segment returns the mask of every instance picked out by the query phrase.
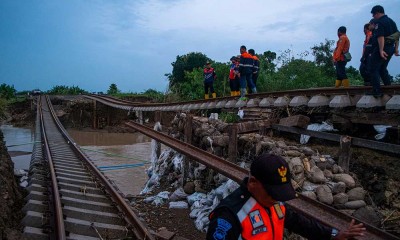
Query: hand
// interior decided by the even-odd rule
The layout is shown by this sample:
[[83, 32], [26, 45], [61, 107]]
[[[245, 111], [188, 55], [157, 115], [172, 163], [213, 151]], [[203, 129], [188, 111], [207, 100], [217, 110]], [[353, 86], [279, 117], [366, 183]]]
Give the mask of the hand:
[[382, 59], [383, 58], [384, 60], [388, 60], [387, 59], [388, 54], [384, 51], [380, 51], [380, 55]]
[[396, 56], [400, 56], [399, 51], [397, 49], [394, 54]]
[[362, 223], [358, 224], [355, 224], [355, 220], [353, 219], [352, 219], [348, 228], [349, 229], [342, 230], [339, 232], [337, 236], [332, 239], [338, 240], [342, 240], [351, 239], [359, 236], [363, 236], [366, 229], [363, 225]]

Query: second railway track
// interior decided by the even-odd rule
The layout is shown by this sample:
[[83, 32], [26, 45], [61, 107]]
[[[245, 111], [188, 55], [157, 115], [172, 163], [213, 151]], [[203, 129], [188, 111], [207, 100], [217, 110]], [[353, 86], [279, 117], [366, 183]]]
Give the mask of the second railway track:
[[30, 239], [148, 239], [154, 239], [147, 229], [119, 194], [89, 160], [84, 157], [80, 150], [75, 147], [56, 117], [48, 98], [41, 97], [38, 103], [38, 121], [37, 131], [39, 131], [44, 144], [42, 149], [36, 149], [36, 151], [43, 151], [43, 154], [34, 154], [38, 158], [32, 160], [30, 168], [30, 180], [28, 201], [24, 209], [26, 215], [23, 221], [25, 236]]
[[[148, 230], [138, 219], [126, 203], [91, 162], [87, 159], [83, 159], [79, 149], [74, 147], [61, 125], [55, 117], [49, 100], [42, 100], [40, 102], [39, 112], [43, 113], [41, 130], [43, 141], [49, 143], [48, 147], [43, 148], [43, 158], [38, 153], [38, 159], [47, 159], [43, 161], [32, 161], [31, 168], [31, 179], [29, 189], [29, 200], [25, 208], [26, 214], [25, 221], [25, 234], [33, 239], [106, 239], [130, 237], [134, 239], [154, 239]], [[142, 125], [131, 122], [128, 126], [179, 151], [191, 159], [199, 162], [236, 181], [240, 181], [248, 175], [248, 171], [209, 153], [201, 150], [189, 144], [181, 142], [167, 135], [159, 133]], [[295, 209], [332, 227], [342, 229], [347, 227], [352, 217], [344, 214], [330, 207], [305, 197], [300, 197], [287, 203]], [[399, 238], [366, 223], [367, 233], [359, 239], [399, 239]], [[54, 172], [47, 166], [50, 161], [50, 167], [54, 164]], [[114, 100], [114, 104], [122, 104]], [[60, 204], [62, 208], [57, 208]]]

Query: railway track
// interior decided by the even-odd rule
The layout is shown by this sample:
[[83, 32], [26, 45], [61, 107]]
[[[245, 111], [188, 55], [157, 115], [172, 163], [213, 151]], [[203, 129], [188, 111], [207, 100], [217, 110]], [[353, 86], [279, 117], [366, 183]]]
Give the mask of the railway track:
[[[244, 177], [248, 176], [249, 171], [212, 154], [195, 147], [187, 143], [182, 142], [174, 138], [162, 133], [160, 133], [140, 124], [129, 122], [126, 125], [168, 146], [185, 155], [191, 159], [203, 164], [237, 182], [241, 182]], [[310, 217], [316, 219], [325, 224], [338, 229], [346, 229], [353, 217], [347, 215], [331, 207], [301, 195], [299, 195], [296, 199], [286, 202], [298, 212]], [[388, 240], [394, 240], [399, 238], [382, 230], [364, 222], [363, 222], [366, 227], [367, 231], [364, 236], [357, 238], [359, 239], [372, 240], [372, 239], [377, 240], [383, 239]], [[355, 219], [361, 222], [359, 219]]]
[[304, 89], [264, 93], [250, 94], [247, 101], [241, 101], [236, 97], [221, 97], [214, 99], [169, 103], [138, 103], [117, 99], [103, 95], [85, 95], [85, 97], [95, 100], [112, 107], [126, 110], [137, 111], [171, 111], [194, 110], [198, 110], [220, 108], [264, 107], [284, 107], [288, 106], [292, 107], [305, 106], [312, 108], [325, 106], [333, 108], [349, 107], [353, 106], [359, 108], [367, 108], [382, 107], [391, 110], [400, 110], [400, 85], [393, 85], [389, 86], [382, 86], [382, 91], [385, 97], [379, 98], [375, 98], [371, 96], [366, 96], [364, 94], [372, 88], [363, 86], [359, 87], [339, 88], [326, 88]]
[[129, 205], [93, 164], [74, 144], [56, 117], [48, 97], [42, 97], [38, 100], [36, 136], [42, 140], [43, 146], [39, 145], [34, 146], [30, 168], [30, 183], [28, 187], [29, 194], [27, 203], [24, 208], [26, 215], [23, 220], [24, 234], [28, 239], [147, 239], [154, 239], [146, 227], [133, 212]]

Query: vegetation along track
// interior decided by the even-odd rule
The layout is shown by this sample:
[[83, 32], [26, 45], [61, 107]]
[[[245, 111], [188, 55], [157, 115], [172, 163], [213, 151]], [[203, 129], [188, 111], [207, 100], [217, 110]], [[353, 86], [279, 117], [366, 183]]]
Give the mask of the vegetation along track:
[[48, 97], [40, 97], [38, 101], [37, 134], [42, 137], [43, 148], [35, 148], [30, 167], [30, 180], [28, 201], [24, 209], [26, 215], [23, 220], [24, 228], [24, 235], [29, 239], [154, 239], [147, 229], [131, 209], [129, 205], [106, 179], [72, 142], [65, 130], [57, 119]]
[[[245, 169], [212, 154], [195, 147], [187, 143], [182, 142], [174, 138], [162, 133], [160, 133], [140, 124], [129, 122], [126, 125], [182, 153], [190, 159], [203, 164], [209, 167], [235, 181], [240, 182], [245, 177], [250, 173]], [[295, 199], [287, 202], [287, 204], [294, 208], [295, 210], [312, 218], [319, 220], [325, 224], [339, 229], [343, 229], [347, 228], [352, 218], [344, 213], [340, 212], [333, 208], [314, 200], [301, 195], [300, 195]], [[357, 238], [368, 240], [375, 239], [373, 240], [386, 239], [384, 240], [399, 239], [397, 237], [366, 223], [365, 224], [367, 231], [364, 236]]]

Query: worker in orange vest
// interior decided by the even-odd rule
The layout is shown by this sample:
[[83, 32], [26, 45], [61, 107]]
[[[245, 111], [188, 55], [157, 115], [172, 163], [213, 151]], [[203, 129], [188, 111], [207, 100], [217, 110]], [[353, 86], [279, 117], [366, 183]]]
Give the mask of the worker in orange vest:
[[349, 82], [348, 78], [346, 74], [346, 69], [345, 69], [347, 62], [344, 56], [344, 54], [349, 52], [350, 46], [350, 42], [346, 34], [346, 27], [342, 26], [338, 28], [337, 34], [339, 38], [337, 42], [337, 44], [333, 54], [333, 60], [336, 70], [336, 74], [337, 78], [336, 80], [335, 87], [339, 87], [342, 85], [345, 87], [349, 87]]
[[336, 229], [322, 224], [297, 212], [285, 204], [284, 202], [295, 198], [295, 192], [291, 184], [290, 170], [287, 162], [280, 156], [269, 154], [263, 154], [253, 161], [250, 168], [250, 175], [244, 179], [241, 186], [220, 202], [220, 203], [209, 215], [210, 220], [206, 240], [223, 240], [244, 239], [248, 240], [252, 239], [256, 240], [282, 240], [285, 228], [306, 238], [313, 240], [325, 240], [333, 239], [337, 240], [352, 239], [358, 236], [362, 236], [365, 230], [363, 223], [357, 224], [352, 220], [349, 227], [342, 231]]

